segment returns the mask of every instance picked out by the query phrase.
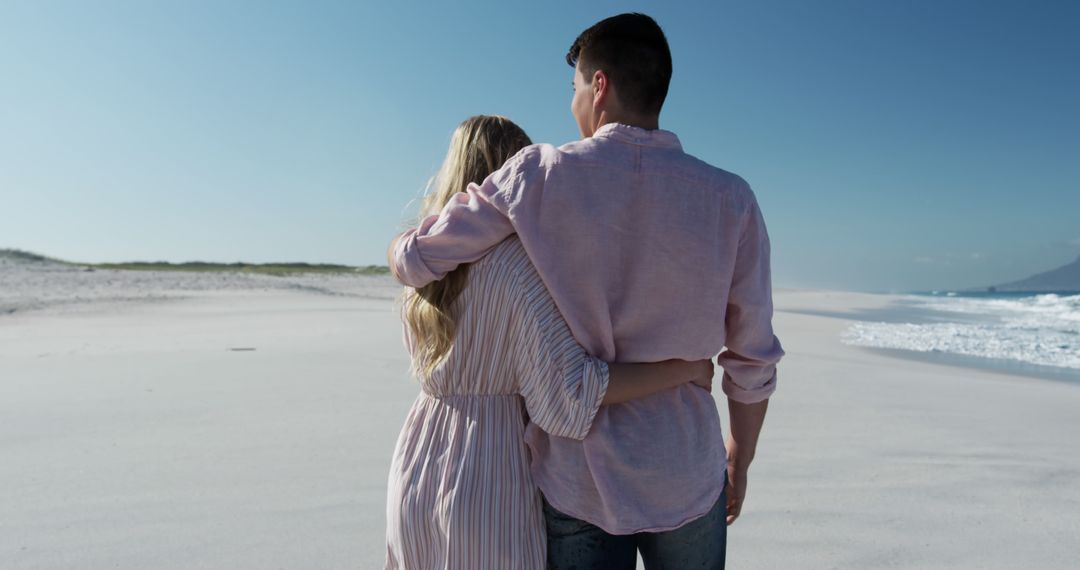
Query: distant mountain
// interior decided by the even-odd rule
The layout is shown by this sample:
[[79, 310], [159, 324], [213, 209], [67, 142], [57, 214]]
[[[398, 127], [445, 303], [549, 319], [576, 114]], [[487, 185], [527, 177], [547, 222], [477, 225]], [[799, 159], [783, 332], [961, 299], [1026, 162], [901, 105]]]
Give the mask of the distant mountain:
[[1019, 291], [1030, 292], [1073, 291], [1080, 291], [1080, 256], [1076, 261], [1056, 269], [1035, 275], [1019, 281], [989, 287], [988, 290], [1002, 292], [1015, 292]]

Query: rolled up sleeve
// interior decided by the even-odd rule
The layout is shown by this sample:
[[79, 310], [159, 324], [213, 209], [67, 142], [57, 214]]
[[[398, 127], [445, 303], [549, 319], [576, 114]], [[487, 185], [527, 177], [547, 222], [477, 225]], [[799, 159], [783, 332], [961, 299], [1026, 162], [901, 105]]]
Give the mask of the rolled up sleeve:
[[433, 215], [425, 219], [418, 228], [410, 229], [399, 237], [396, 242], [390, 267], [392, 273], [397, 280], [404, 285], [414, 287], [419, 287], [440, 279], [439, 275], [432, 271], [423, 260], [417, 247], [417, 240], [419, 233], [425, 230], [425, 225], [429, 226], [439, 217]]
[[731, 400], [747, 404], [759, 402], [770, 397], [776, 388], [777, 377], [776, 366], [784, 354], [781, 344], [774, 334], [772, 326], [773, 309], [770, 264], [770, 243], [763, 217], [755, 199], [747, 211], [736, 256], [734, 271], [726, 311], [725, 324], [726, 348], [718, 357], [718, 364], [724, 368], [722, 390]]
[[509, 217], [509, 206], [502, 189], [510, 187], [517, 176], [517, 167], [521, 162], [511, 160], [499, 170], [493, 173], [480, 184], [470, 184], [465, 192], [457, 193], [437, 215], [427, 216], [419, 226], [404, 233], [397, 240], [390, 263], [391, 272], [402, 285], [418, 288], [441, 279], [460, 265], [477, 260], [515, 231]]

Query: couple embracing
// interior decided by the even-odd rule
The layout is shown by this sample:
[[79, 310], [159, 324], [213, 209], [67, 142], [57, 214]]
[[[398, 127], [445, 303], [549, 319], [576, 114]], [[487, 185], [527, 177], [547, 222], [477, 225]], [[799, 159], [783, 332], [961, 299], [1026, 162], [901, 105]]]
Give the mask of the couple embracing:
[[[659, 129], [659, 116], [673, 70], [667, 40], [656, 22], [642, 14], [623, 14], [600, 21], [579, 35], [566, 57], [574, 68], [572, 112], [583, 138], [559, 147], [532, 143], [523, 130], [503, 117], [473, 116], [459, 126], [418, 225], [395, 239], [389, 252], [391, 271], [407, 287], [403, 310], [406, 341], [422, 390], [408, 415], [392, 459], [387, 502], [387, 569], [634, 569], [639, 551], [647, 568], [724, 568], [727, 526], [741, 514], [748, 474], [783, 350], [773, 333], [768, 234], [755, 196], [744, 179], [685, 154], [675, 133]], [[725, 440], [712, 390], [713, 356], [723, 370], [721, 385], [728, 402], [730, 432]]]

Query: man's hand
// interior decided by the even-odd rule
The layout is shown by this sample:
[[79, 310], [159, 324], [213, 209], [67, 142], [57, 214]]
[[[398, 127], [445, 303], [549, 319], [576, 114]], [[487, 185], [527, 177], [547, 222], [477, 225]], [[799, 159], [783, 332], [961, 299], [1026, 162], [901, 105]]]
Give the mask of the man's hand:
[[732, 525], [739, 516], [745, 498], [748, 478], [748, 470], [737, 465], [729, 461], [727, 469], [727, 482], [725, 488], [727, 515], [726, 519], [727, 525]]
[[748, 470], [755, 456], [758, 440], [767, 410], [768, 400], [750, 404], [739, 403], [729, 398], [728, 403], [730, 418], [730, 432], [725, 444], [727, 455], [727, 483], [725, 487], [727, 507], [727, 524], [731, 525], [740, 516], [747, 490]]

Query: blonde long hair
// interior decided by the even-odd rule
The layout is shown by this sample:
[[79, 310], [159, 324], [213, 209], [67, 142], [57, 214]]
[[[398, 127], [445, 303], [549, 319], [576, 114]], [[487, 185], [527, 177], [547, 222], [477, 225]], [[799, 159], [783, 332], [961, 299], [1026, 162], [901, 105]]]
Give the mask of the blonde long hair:
[[[505, 117], [480, 115], [471, 117], [460, 124], [453, 134], [447, 156], [439, 172], [430, 184], [421, 209], [420, 219], [439, 213], [454, 195], [465, 191], [469, 183], [481, 183], [487, 176], [501, 167], [506, 160], [532, 142], [520, 127]], [[403, 306], [404, 319], [411, 334], [413, 373], [421, 377], [427, 377], [449, 352], [454, 341], [456, 322], [451, 310], [453, 304], [466, 286], [468, 265], [463, 264], [440, 280], [418, 289], [406, 288]]]

